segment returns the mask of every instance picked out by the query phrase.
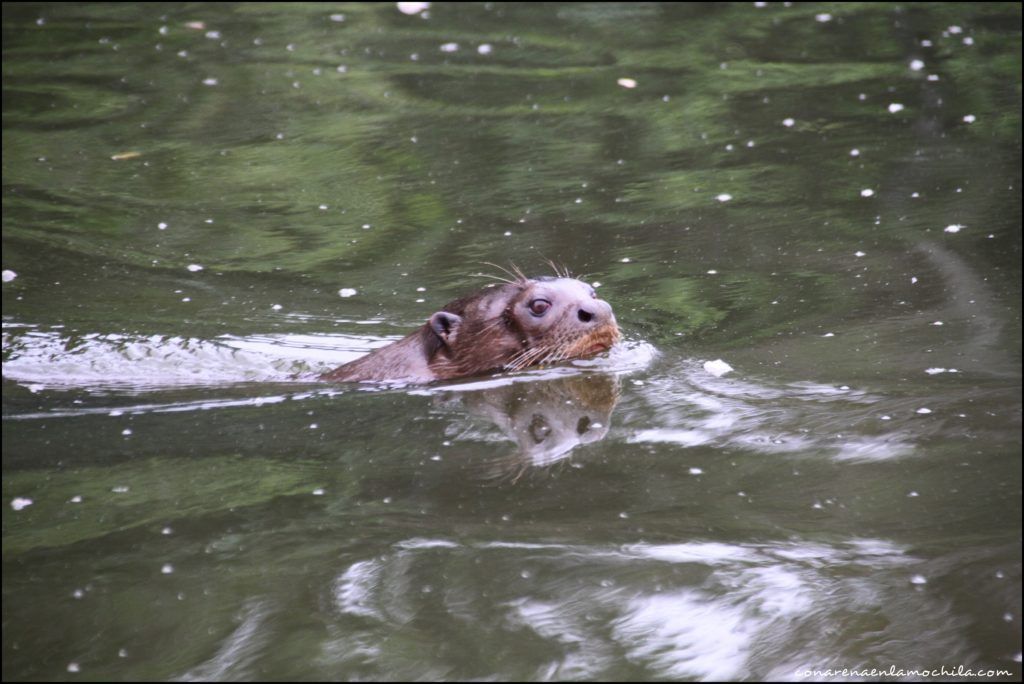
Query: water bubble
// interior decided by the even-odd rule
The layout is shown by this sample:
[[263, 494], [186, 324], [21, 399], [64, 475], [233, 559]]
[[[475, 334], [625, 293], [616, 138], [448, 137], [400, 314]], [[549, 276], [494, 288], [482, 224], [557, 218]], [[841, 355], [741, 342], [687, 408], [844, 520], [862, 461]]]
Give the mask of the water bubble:
[[874, 195], [874, 190], [869, 188], [861, 190], [860, 195], [863, 197], [870, 197]]
[[161, 568], [161, 573], [167, 575], [171, 574], [175, 571], [173, 565], [169, 563], [165, 563]]
[[493, 50], [493, 46], [485, 43], [478, 46], [477, 50], [480, 55], [486, 55], [491, 54]]
[[17, 497], [11, 500], [10, 504], [13, 510], [18, 511], [22, 510], [27, 507], [34, 503], [32, 499], [23, 497]]
[[976, 121], [976, 116], [972, 114], [968, 114], [963, 117], [963, 121], [968, 124], [973, 123]]
[[887, 108], [890, 113], [897, 113], [903, 110], [906, 107], [902, 104], [898, 103], [890, 103]]
[[792, 118], [787, 118], [782, 121], [782, 125], [786, 127], [791, 127], [795, 125], [795, 120]]
[[357, 294], [357, 290], [353, 288], [343, 288], [338, 291], [339, 297], [346, 298], [354, 296]]
[[911, 70], [915, 71], [919, 71], [924, 68], [925, 64], [921, 59], [915, 59], [910, 62], [909, 66]]
[[204, 270], [204, 266], [197, 264], [190, 264], [186, 267], [189, 272], [198, 272]]

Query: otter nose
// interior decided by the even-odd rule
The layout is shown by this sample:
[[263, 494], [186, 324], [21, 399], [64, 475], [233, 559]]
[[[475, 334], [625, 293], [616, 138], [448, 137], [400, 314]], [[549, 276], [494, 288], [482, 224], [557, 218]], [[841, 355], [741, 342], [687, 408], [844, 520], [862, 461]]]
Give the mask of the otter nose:
[[606, 322], [611, 318], [611, 307], [605, 301], [596, 299], [588, 302], [578, 308], [577, 313], [578, 320], [583, 323], [594, 323], [598, 324]]

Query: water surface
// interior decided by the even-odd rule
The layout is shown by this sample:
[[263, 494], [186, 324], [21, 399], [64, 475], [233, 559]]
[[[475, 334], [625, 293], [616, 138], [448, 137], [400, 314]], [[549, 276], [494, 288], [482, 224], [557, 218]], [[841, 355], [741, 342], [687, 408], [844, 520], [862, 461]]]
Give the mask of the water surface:
[[[565, 679], [654, 680], [831, 678], [826, 669], [969, 670], [1007, 681], [1021, 678], [1021, 19], [1019, 4], [747, 4], [213, 5], [3, 5], [3, 673], [5, 679]], [[549, 272], [547, 258], [572, 268], [614, 306], [625, 341], [594, 361], [425, 387], [327, 385], [315, 375], [399, 337], [512, 262], [532, 273]]]

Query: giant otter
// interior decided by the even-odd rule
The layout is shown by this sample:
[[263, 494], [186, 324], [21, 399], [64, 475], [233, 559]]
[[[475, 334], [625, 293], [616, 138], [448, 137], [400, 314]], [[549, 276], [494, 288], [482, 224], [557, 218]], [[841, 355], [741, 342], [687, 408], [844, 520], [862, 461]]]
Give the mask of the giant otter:
[[403, 339], [322, 375], [320, 379], [335, 381], [396, 381], [422, 383], [476, 375], [499, 370], [518, 370], [529, 366], [591, 356], [609, 349], [619, 338], [619, 331], [610, 305], [597, 297], [592, 287], [568, 276], [527, 278], [518, 273], [516, 279], [487, 287], [471, 295], [453, 301], [431, 316], [423, 326]]

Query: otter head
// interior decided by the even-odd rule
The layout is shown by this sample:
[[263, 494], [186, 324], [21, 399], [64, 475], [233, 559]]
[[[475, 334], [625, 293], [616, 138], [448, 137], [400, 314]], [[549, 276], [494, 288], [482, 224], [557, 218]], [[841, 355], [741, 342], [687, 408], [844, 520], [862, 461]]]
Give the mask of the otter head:
[[576, 279], [540, 277], [520, 280], [480, 291], [474, 295], [453, 302], [431, 316], [426, 327], [435, 340], [428, 365], [438, 378], [462, 377], [497, 370], [518, 370], [529, 366], [591, 356], [609, 349], [619, 338], [619, 331], [610, 305], [597, 297], [592, 287]]

